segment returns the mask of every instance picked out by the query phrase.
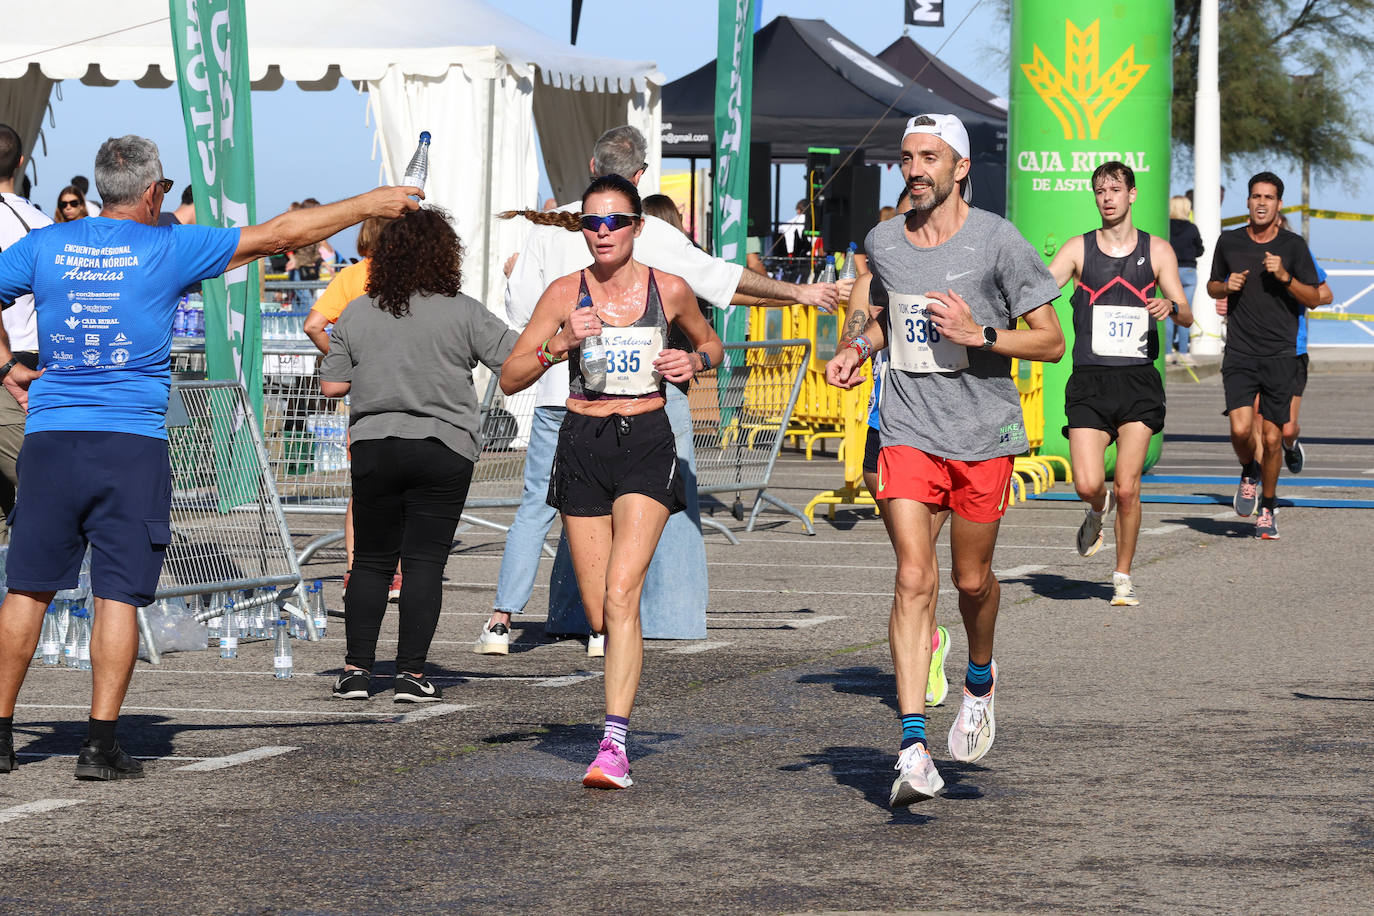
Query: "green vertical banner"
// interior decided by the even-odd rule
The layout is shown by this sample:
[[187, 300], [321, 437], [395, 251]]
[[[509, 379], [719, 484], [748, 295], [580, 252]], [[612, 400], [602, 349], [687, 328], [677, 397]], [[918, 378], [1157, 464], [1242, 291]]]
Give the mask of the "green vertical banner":
[[[1048, 262], [1065, 240], [1101, 226], [1090, 181], [1093, 170], [1104, 161], [1120, 160], [1135, 171], [1138, 195], [1132, 211], [1135, 227], [1168, 239], [1168, 200], [1170, 196], [1173, 0], [1105, 4], [1095, 0], [1012, 0], [1012, 49], [1007, 216]], [[1063, 434], [1065, 385], [1072, 370], [1073, 331], [1070, 286], [1055, 304], [1068, 346], [1060, 363], [1044, 365], [1044, 453], [1069, 458], [1068, 443]], [[1146, 468], [1158, 461], [1163, 435], [1152, 438]], [[1108, 453], [1109, 473], [1116, 454]]]
[[[255, 185], [245, 0], [170, 0], [171, 26], [177, 79], [184, 117], [198, 224], [224, 227], [244, 227], [256, 223]], [[232, 379], [243, 383], [259, 423], [262, 417], [262, 359], [258, 264], [254, 262], [202, 284], [208, 376], [213, 379]]]
[[[714, 169], [713, 244], [715, 254], [724, 260], [744, 264], [746, 260], [748, 192], [752, 103], [754, 0], [719, 0], [715, 109], [716, 156]], [[747, 338], [748, 312], [744, 307], [731, 306], [717, 312], [717, 332], [724, 341], [743, 341]]]

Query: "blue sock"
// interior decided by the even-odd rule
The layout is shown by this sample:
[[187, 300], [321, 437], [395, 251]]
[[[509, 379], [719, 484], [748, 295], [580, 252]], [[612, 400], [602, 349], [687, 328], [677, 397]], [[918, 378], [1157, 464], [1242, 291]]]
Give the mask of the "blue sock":
[[925, 730], [927, 717], [923, 714], [905, 714], [900, 717], [904, 734], [901, 746], [902, 751], [914, 744], [919, 743], [928, 745]]
[[624, 751], [627, 739], [628, 718], [608, 714], [606, 717], [603, 738], [609, 738]]
[[965, 687], [971, 695], [978, 697], [986, 696], [991, 692], [993, 685], [991, 663], [984, 665], [975, 664], [970, 660], [967, 665]]

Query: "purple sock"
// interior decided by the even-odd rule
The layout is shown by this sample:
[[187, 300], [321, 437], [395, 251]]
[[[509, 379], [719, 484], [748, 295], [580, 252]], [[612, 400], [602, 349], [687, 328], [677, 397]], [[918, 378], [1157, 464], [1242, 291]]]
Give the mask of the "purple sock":
[[620, 748], [624, 750], [626, 746], [628, 723], [628, 718], [608, 714], [605, 719], [605, 725], [603, 739], [609, 738]]

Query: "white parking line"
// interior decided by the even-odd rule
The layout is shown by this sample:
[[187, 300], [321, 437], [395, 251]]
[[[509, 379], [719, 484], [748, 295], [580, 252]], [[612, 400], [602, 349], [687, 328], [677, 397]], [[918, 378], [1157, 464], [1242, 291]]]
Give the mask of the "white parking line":
[[571, 675], [545, 679], [533, 685], [539, 687], [560, 687], [572, 685], [603, 676], [601, 672], [594, 672], [582, 671]]
[[[819, 615], [812, 617], [799, 618], [781, 617], [751, 617], [743, 618], [736, 616], [731, 616], [728, 612], [723, 614], [711, 614], [707, 616], [708, 621], [713, 619], [720, 622], [743, 623], [769, 623], [780, 624], [797, 629], [807, 628], [834, 621], [846, 619], [846, 615]], [[890, 597], [889, 593], [883, 597]]]
[[72, 806], [80, 803], [80, 800], [50, 798], [52, 799], [41, 799], [0, 810], [0, 823], [4, 823], [21, 818], [28, 815], [42, 813]]
[[1023, 565], [1001, 570], [994, 570], [994, 575], [999, 579], [1004, 579], [1016, 578], [1034, 573], [1046, 568], [1044, 565]]
[[390, 724], [406, 724], [437, 717], [472, 708], [470, 705], [456, 704], [436, 704], [399, 715], [390, 720]]
[[1161, 535], [1173, 533], [1174, 531], [1186, 530], [1187, 526], [1176, 524], [1166, 524], [1160, 526], [1149, 528], [1144, 528], [1139, 531], [1139, 535]]
[[735, 644], [731, 641], [707, 641], [679, 647], [667, 650], [667, 654], [695, 654], [726, 647]]
[[204, 759], [198, 762], [174, 768], [179, 771], [201, 772], [218, 770], [257, 760], [280, 755], [299, 749], [293, 746], [264, 746], [230, 755]]

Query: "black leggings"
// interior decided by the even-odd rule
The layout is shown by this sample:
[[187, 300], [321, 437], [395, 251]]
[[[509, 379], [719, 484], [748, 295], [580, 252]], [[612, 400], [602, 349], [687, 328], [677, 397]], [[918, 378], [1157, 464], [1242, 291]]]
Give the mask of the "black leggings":
[[421, 675], [440, 614], [443, 572], [473, 475], [474, 464], [435, 440], [390, 439], [353, 441], [351, 451], [355, 545], [354, 563], [345, 602], [348, 664], [371, 671], [391, 580], [399, 558], [404, 581], [399, 606], [399, 641], [396, 658], [397, 670]]

